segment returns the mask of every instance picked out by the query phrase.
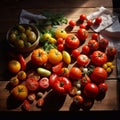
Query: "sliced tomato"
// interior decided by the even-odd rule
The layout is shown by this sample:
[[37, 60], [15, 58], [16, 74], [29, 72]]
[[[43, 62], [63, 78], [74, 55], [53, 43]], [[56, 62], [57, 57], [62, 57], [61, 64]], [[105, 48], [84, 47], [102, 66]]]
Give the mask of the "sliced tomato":
[[46, 77], [42, 77], [44, 78], [40, 79], [39, 83], [40, 87], [41, 88], [45, 89], [49, 87], [49, 79]]
[[52, 67], [52, 71], [56, 74], [60, 74], [62, 72], [63, 62], [61, 62], [56, 65]]

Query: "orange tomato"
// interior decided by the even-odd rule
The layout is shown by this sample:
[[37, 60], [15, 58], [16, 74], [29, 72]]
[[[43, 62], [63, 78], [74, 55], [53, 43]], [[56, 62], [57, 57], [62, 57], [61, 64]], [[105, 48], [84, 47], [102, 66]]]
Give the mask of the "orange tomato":
[[19, 79], [15, 76], [16, 77], [12, 77], [9, 82], [12, 86], [17, 86], [19, 83]]
[[63, 56], [62, 58], [62, 53], [56, 49], [54, 48], [50, 50], [48, 55], [48, 59], [50, 63], [54, 64], [54, 65], [59, 63], [60, 61], [61, 63]]
[[21, 67], [21, 65], [19, 61], [15, 60], [11, 60], [10, 62], [9, 60], [8, 67], [9, 71], [13, 73], [18, 73], [20, 71]]
[[22, 84], [18, 85], [11, 90], [11, 94], [18, 100], [22, 100], [21, 101], [26, 99], [28, 95], [28, 90], [26, 86]]
[[19, 71], [17, 75], [17, 78], [20, 80], [25, 80], [27, 76], [26, 72], [24, 71]]
[[36, 49], [32, 52], [31, 59], [34, 64], [38, 65], [42, 65], [46, 63], [48, 59], [48, 55], [47, 52], [40, 48]]

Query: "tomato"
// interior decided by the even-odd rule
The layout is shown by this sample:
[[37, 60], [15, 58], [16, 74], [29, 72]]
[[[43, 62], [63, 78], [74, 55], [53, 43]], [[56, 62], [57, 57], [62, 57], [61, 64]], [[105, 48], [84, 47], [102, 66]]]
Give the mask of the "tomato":
[[48, 56], [48, 58], [49, 62], [53, 64], [53, 65], [57, 64], [62, 61], [62, 53], [56, 49], [54, 48], [52, 49], [50, 49]]
[[99, 36], [99, 34], [97, 33], [93, 33], [91, 38], [94, 40], [98, 40]]
[[15, 86], [17, 86], [19, 83], [19, 79], [15, 76], [16, 77], [12, 77], [9, 81], [10, 85]]
[[69, 69], [67, 67], [63, 67], [61, 72], [60, 75], [65, 77], [69, 77]]
[[93, 25], [93, 21], [91, 20], [87, 20], [87, 26], [89, 26], [89, 27]]
[[107, 47], [109, 42], [108, 41], [107, 39], [103, 38], [99, 40], [99, 47], [105, 49], [107, 48], [105, 47]]
[[64, 44], [58, 44], [57, 48], [58, 48], [59, 51], [63, 51], [65, 47], [64, 48]]
[[61, 62], [56, 65], [52, 67], [52, 71], [56, 74], [60, 74], [62, 72], [63, 62]]
[[58, 38], [57, 41], [58, 44], [63, 44], [64, 43], [64, 39], [62, 38]]
[[67, 77], [58, 77], [57, 80], [56, 78], [53, 86], [53, 90], [54, 90], [60, 94], [63, 95], [65, 95], [70, 92], [70, 91], [72, 87], [72, 85], [70, 81]]
[[80, 17], [81, 22], [82, 21], [86, 20], [86, 15], [85, 14], [81, 14]]
[[54, 73], [50, 75], [49, 80], [49, 84], [52, 88], [54, 85], [54, 83], [58, 77], [58, 75]]
[[85, 41], [88, 37], [88, 31], [86, 29], [80, 28], [79, 28], [77, 32], [77, 34], [78, 38], [82, 41]]
[[77, 80], [81, 78], [82, 76], [82, 71], [77, 67], [73, 67], [70, 69], [69, 76], [69, 77], [75, 80]]
[[79, 40], [75, 34], [68, 34], [65, 40], [65, 45], [69, 48], [75, 49], [76, 48], [80, 45], [80, 41]]
[[87, 55], [81, 54], [77, 57], [77, 62], [80, 66], [84, 66], [88, 65], [89, 61], [89, 57], [88, 59]]
[[82, 86], [86, 86], [87, 84], [91, 82], [91, 80], [89, 76], [87, 75], [83, 76], [80, 80], [80, 82]]
[[91, 60], [93, 64], [97, 66], [101, 66], [105, 63], [107, 62], [107, 55], [105, 53], [98, 50], [99, 51], [94, 51], [91, 56]]
[[116, 55], [117, 51], [118, 50], [114, 47], [111, 46], [107, 47], [107, 48], [106, 52], [107, 50], [107, 55], [112, 57]]
[[45, 89], [49, 87], [49, 79], [46, 77], [44, 77], [39, 80], [39, 84], [40, 88], [41, 88]]
[[94, 82], [98, 84], [103, 83], [106, 79], [108, 75], [106, 70], [104, 68], [100, 67], [95, 67], [93, 71], [90, 76], [92, 82]]
[[22, 101], [26, 99], [28, 95], [28, 90], [26, 86], [22, 84], [21, 84], [19, 85], [18, 85], [11, 90], [11, 94], [18, 100]]
[[19, 61], [15, 60], [11, 60], [10, 62], [9, 60], [8, 66], [8, 70], [13, 73], [18, 73], [20, 71], [21, 67], [21, 65]]
[[80, 95], [75, 95], [73, 98], [73, 102], [78, 105], [82, 104], [84, 101], [83, 97]]
[[78, 27], [85, 29], [86, 29], [86, 25], [84, 24], [80, 24], [80, 26]]
[[73, 49], [72, 51], [72, 55], [75, 59], [76, 58], [80, 55], [80, 50], [78, 49]]
[[55, 36], [58, 40], [58, 38], [62, 38], [65, 39], [67, 35], [66, 31], [62, 29], [59, 28], [55, 30]]
[[17, 78], [20, 80], [25, 80], [27, 76], [26, 72], [24, 71], [19, 71], [17, 74]]
[[101, 17], [97, 17], [96, 19], [95, 17], [95, 24], [99, 25], [102, 21], [102, 18]]
[[70, 20], [69, 23], [70, 26], [72, 27], [76, 26], [76, 22], [74, 20]]
[[39, 98], [37, 102], [37, 106], [40, 107], [42, 107], [43, 106], [45, 101], [44, 100], [43, 98]]
[[30, 106], [31, 108], [29, 101], [28, 100], [24, 100], [23, 104], [22, 105], [22, 109], [26, 111], [30, 111]]
[[99, 43], [95, 40], [91, 39], [90, 41], [89, 39], [88, 45], [91, 51], [92, 49], [93, 51], [98, 49], [99, 47]]
[[105, 83], [100, 83], [98, 86], [99, 91], [100, 93], [104, 93], [108, 90], [108, 86], [107, 83], [103, 82]]
[[32, 78], [34, 77], [30, 77], [26, 79], [25, 84], [28, 89], [28, 90], [33, 91], [37, 90], [39, 86], [38, 80], [37, 82], [36, 79]]
[[48, 59], [48, 55], [47, 52], [40, 48], [36, 49], [32, 52], [31, 57], [32, 62], [37, 65], [42, 65], [46, 63]]
[[90, 49], [88, 45], [84, 45], [82, 48], [82, 53], [87, 55], [88, 53], [89, 55]]
[[84, 88], [83, 92], [84, 92], [85, 95], [89, 98], [94, 98], [98, 95], [99, 89], [98, 91], [98, 86], [96, 84], [92, 83], [88, 83]]

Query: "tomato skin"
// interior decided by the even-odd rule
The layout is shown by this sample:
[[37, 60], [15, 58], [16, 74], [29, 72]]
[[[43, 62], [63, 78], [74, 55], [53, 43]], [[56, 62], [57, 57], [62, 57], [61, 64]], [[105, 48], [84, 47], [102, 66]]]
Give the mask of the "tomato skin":
[[108, 41], [107, 39], [103, 38], [99, 40], [99, 47], [105, 49], [107, 48], [105, 47], [107, 47], [109, 42]]
[[100, 67], [95, 67], [93, 71], [90, 76], [92, 82], [95, 82], [97, 84], [104, 83], [108, 75], [106, 70], [104, 68]]
[[77, 57], [77, 63], [81, 66], [86, 66], [89, 62], [89, 57], [88, 59], [87, 55], [81, 54]]
[[75, 49], [76, 48], [80, 45], [80, 42], [76, 35], [72, 34], [68, 34], [65, 40], [65, 45], [69, 48]]
[[70, 20], [69, 23], [70, 26], [72, 27], [76, 26], [76, 22], [74, 20]]
[[107, 55], [112, 57], [116, 55], [117, 51], [118, 50], [114, 47], [111, 46], [107, 47], [107, 48], [106, 52], [107, 50]]
[[80, 79], [82, 76], [82, 71], [77, 67], [73, 67], [70, 69], [69, 76], [69, 77], [73, 79], [74, 80]]
[[101, 83], [98, 85], [99, 93], [103, 93], [107, 92], [108, 88], [108, 87], [107, 83], [103, 82], [105, 83]]
[[95, 20], [95, 24], [99, 25], [102, 21], [102, 18], [101, 17], [97, 17]]
[[80, 80], [80, 82], [82, 86], [86, 86], [87, 84], [91, 82], [91, 80], [89, 76], [87, 75], [83, 76]]
[[28, 89], [28, 90], [33, 91], [38, 90], [36, 89], [40, 86], [39, 85], [38, 81], [35, 81], [37, 80], [32, 77], [30, 77], [26, 79], [25, 84]]
[[80, 17], [81, 22], [82, 21], [86, 20], [86, 15], [85, 14], [81, 14]]
[[99, 47], [99, 43], [95, 40], [91, 39], [90, 41], [89, 39], [88, 45], [90, 49], [90, 50], [94, 51], [98, 49]]
[[87, 55], [88, 53], [89, 55], [90, 49], [88, 45], [84, 45], [82, 48], [82, 53]]
[[86, 29], [80, 28], [79, 28], [77, 32], [77, 34], [78, 38], [82, 41], [85, 41], [87, 39], [88, 35], [88, 31]]
[[70, 91], [72, 87], [72, 85], [69, 79], [65, 77], [58, 77], [57, 80], [56, 78], [53, 86], [53, 89], [57, 92], [62, 95], [65, 95], [70, 92]]
[[83, 91], [86, 96], [87, 97], [91, 98], [95, 98], [97, 96], [99, 89], [98, 91], [98, 86], [96, 84], [92, 83], [88, 83], [84, 88], [84, 90]]
[[102, 66], [103, 64], [107, 62], [107, 55], [104, 53], [98, 50], [99, 51], [94, 51], [91, 56], [91, 61], [92, 61], [94, 65], [98, 66]]
[[80, 55], [80, 51], [77, 49], [73, 49], [72, 51], [72, 55], [75, 59], [76, 58]]
[[58, 75], [54, 73], [50, 75], [49, 80], [49, 84], [52, 88], [54, 85], [54, 83], [58, 77]]
[[92, 36], [93, 41], [94, 40], [98, 40], [99, 36], [99, 34], [97, 33], [93, 33]]
[[63, 62], [61, 62], [57, 64], [52, 67], [52, 71], [56, 74], [60, 74], [62, 72]]
[[47, 89], [49, 86], [49, 79], [46, 77], [44, 77], [40, 79], [39, 84], [40, 88]]

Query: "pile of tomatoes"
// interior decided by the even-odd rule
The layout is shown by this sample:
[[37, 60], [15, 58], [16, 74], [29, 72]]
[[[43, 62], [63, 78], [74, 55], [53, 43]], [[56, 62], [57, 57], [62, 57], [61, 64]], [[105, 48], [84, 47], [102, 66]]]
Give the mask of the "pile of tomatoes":
[[[27, 64], [24, 58], [20, 59], [20, 57], [14, 62], [9, 61], [9, 71], [14, 73], [14, 77], [20, 80], [18, 83], [13, 85], [16, 79], [11, 82], [13, 86], [13, 88], [10, 93], [16, 98], [23, 101], [22, 107], [29, 112], [32, 102], [36, 100], [38, 107], [44, 107], [45, 102], [44, 100], [45, 96], [43, 91], [48, 91], [52, 90], [57, 94], [62, 97], [68, 95], [73, 98], [73, 104], [79, 108], [85, 109], [89, 109], [93, 106], [94, 100], [101, 100], [101, 95], [104, 96], [108, 89], [108, 84], [107, 86], [106, 80], [109, 74], [103, 66], [106, 62], [112, 62], [109, 58], [115, 57], [116, 53], [116, 48], [108, 46], [109, 40], [99, 37], [99, 33], [92, 33], [90, 37], [87, 28], [86, 30], [87, 26], [95, 25], [99, 25], [103, 19], [99, 18], [96, 18], [93, 23], [93, 20], [87, 20], [85, 15], [81, 14], [79, 20], [84, 22], [80, 24], [79, 29], [74, 33], [68, 33], [64, 30], [59, 28], [56, 29], [54, 38], [57, 42], [53, 43], [58, 47], [56, 48], [52, 48], [48, 51], [46, 51], [40, 47], [32, 51], [30, 55], [30, 63], [32, 67], [33, 73], [32, 75], [29, 75], [28, 68], [29, 70], [29, 64]], [[76, 26], [76, 22], [72, 20], [69, 22], [69, 26], [74, 27]], [[88, 42], [87, 42], [88, 36], [89, 38]], [[50, 38], [45, 38], [48, 40]], [[23, 72], [20, 74], [21, 70]], [[13, 70], [17, 68], [17, 70]], [[86, 25], [83, 24], [86, 23]], [[55, 98], [50, 98], [53, 99]]]

